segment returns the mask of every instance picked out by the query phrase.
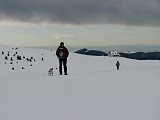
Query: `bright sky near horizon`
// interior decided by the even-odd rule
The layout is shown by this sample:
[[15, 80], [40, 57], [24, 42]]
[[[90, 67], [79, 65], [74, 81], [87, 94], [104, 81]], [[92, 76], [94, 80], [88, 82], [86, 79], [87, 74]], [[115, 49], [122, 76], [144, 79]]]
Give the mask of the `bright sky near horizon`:
[[21, 46], [52, 46], [59, 45], [60, 41], [64, 41], [66, 45], [85, 45], [96, 46], [119, 45], [160, 45], [160, 0], [133, 0], [135, 1], [129, 0], [89, 0], [44, 0], [46, 1], [38, 0], [0, 0], [0, 44], [8, 45]]

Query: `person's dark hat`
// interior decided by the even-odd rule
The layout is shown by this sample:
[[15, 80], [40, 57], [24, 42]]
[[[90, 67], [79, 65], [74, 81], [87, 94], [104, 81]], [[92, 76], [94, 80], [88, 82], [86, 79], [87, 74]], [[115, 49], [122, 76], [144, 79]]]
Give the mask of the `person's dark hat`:
[[64, 42], [61, 42], [60, 45], [63, 46], [64, 46]]

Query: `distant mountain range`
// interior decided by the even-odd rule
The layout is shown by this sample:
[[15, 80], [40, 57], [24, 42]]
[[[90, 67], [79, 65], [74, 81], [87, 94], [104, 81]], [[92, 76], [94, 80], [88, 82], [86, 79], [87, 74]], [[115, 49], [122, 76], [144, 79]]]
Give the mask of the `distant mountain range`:
[[[130, 59], [145, 60], [160, 60], [160, 52], [141, 52], [129, 53], [125, 53], [121, 52], [119, 53], [121, 57], [130, 58]], [[81, 49], [75, 52], [75, 53], [87, 55], [98, 56], [108, 56], [108, 53], [102, 51], [94, 50], [89, 50], [85, 48]]]
[[75, 53], [87, 55], [98, 56], [108, 56], [108, 54], [104, 52], [96, 50], [89, 50], [85, 48], [81, 49], [75, 52]]
[[120, 53], [120, 56], [123, 57], [132, 59], [143, 60], [160, 60], [160, 52], [145, 52], [147, 53], [143, 52], [137, 52], [135, 53]]

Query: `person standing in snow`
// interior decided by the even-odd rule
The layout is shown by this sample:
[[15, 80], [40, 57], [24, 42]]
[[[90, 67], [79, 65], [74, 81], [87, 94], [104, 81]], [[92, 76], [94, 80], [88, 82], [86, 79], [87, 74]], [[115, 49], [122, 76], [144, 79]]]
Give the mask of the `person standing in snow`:
[[59, 59], [59, 72], [61, 76], [62, 74], [62, 63], [63, 65], [64, 71], [64, 75], [65, 75], [69, 74], [67, 72], [67, 58], [69, 55], [68, 49], [64, 46], [64, 42], [61, 42], [59, 47], [57, 48], [56, 53], [56, 54]]
[[118, 60], [116, 63], [117, 70], [119, 70], [120, 62]]

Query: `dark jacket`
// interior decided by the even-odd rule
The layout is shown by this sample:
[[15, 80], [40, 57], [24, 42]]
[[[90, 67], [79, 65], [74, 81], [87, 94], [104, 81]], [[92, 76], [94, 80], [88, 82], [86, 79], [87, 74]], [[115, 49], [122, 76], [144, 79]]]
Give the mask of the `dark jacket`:
[[120, 66], [119, 60], [118, 62], [117, 60], [116, 66]]
[[60, 58], [61, 58], [59, 54], [59, 49], [62, 48], [63, 48], [65, 52], [64, 53], [63, 58], [67, 58], [69, 55], [68, 49], [64, 46], [61, 46], [61, 45], [57, 48], [56, 53], [57, 57]]

